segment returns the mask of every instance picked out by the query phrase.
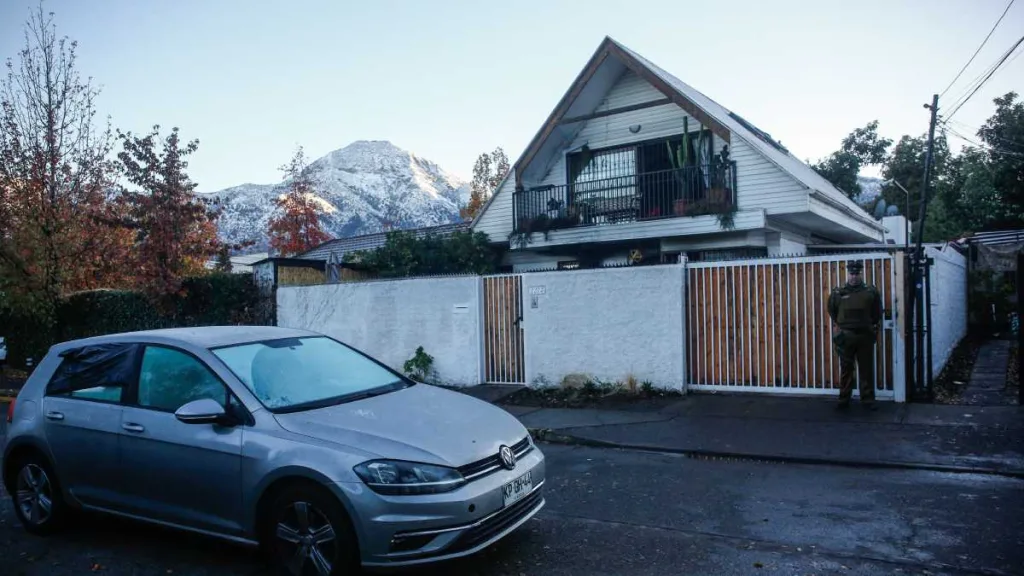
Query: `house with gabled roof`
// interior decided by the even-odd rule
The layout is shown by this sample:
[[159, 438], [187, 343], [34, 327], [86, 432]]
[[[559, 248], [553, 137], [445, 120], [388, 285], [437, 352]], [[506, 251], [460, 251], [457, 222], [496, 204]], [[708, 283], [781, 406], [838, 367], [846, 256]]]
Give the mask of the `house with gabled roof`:
[[620, 263], [676, 262], [682, 255], [692, 261], [805, 253], [807, 245], [882, 243], [886, 228], [766, 132], [610, 37], [605, 38], [511, 169], [507, 176], [472, 222], [472, 230], [485, 233], [496, 243], [508, 243], [505, 266], [513, 271], [559, 267], [586, 267]]

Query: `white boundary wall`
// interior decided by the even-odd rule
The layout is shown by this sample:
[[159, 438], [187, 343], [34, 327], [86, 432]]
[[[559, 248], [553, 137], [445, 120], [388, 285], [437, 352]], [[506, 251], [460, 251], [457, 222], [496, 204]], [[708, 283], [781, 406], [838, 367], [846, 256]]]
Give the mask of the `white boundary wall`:
[[475, 276], [394, 280], [278, 288], [278, 325], [285, 327], [307, 329], [329, 335], [374, 357], [401, 373], [405, 361], [413, 357], [417, 347], [423, 346], [426, 353], [434, 357], [434, 368], [440, 383], [451, 385], [473, 385], [481, 383], [481, 353], [480, 278]]
[[931, 360], [933, 375], [937, 377], [945, 365], [956, 346], [967, 333], [967, 305], [966, 301], [967, 279], [967, 265], [965, 257], [948, 246], [941, 251], [929, 246], [926, 250], [926, 256], [935, 260], [930, 269], [929, 282], [931, 293], [931, 321], [930, 332], [932, 340], [932, 356]]
[[[687, 265], [680, 265], [531, 273], [522, 275], [522, 301], [525, 355], [525, 384], [536, 386], [544, 382], [557, 386], [566, 375], [578, 373], [603, 380], [622, 382], [631, 374], [639, 382], [649, 381], [658, 388], [686, 389], [685, 284]], [[483, 278], [474, 276], [360, 282], [299, 287], [281, 287], [278, 291], [278, 325], [323, 332], [370, 354], [399, 371], [420, 345], [433, 357], [439, 382], [452, 385], [474, 385], [483, 382]], [[953, 249], [927, 249], [934, 262], [931, 275], [933, 372], [938, 375], [967, 329], [966, 300], [966, 260]], [[902, 370], [897, 362], [895, 400], [902, 401]], [[895, 333], [894, 353], [902, 360], [901, 338]]]
[[566, 375], [578, 373], [608, 381], [624, 382], [630, 374], [640, 383], [650, 381], [655, 387], [682, 390], [684, 383], [684, 317], [683, 296], [684, 268], [681, 264], [647, 267], [570, 271], [524, 274], [523, 279], [526, 379], [528, 385], [537, 386], [543, 381], [557, 386]]

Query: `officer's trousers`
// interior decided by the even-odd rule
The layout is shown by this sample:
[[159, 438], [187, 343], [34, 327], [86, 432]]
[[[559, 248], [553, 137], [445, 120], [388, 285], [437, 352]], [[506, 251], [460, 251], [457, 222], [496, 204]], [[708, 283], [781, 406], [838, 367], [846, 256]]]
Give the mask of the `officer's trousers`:
[[870, 402], [875, 400], [875, 377], [874, 356], [876, 341], [875, 335], [870, 330], [862, 331], [842, 330], [836, 338], [837, 353], [840, 359], [840, 402], [847, 402], [851, 399], [855, 381], [857, 377], [857, 368], [859, 367], [860, 398], [862, 402]]

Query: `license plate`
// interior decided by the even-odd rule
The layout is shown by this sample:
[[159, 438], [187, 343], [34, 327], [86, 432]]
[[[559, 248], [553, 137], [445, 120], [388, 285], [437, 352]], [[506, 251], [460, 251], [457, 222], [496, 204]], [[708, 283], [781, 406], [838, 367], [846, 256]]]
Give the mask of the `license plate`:
[[520, 500], [532, 490], [532, 471], [527, 473], [515, 479], [508, 483], [503, 487], [504, 505], [506, 507]]

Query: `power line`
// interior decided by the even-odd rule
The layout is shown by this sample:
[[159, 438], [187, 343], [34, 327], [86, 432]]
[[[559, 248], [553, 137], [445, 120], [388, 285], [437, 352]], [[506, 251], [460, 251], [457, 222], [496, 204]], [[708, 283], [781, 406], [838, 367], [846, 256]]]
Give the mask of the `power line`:
[[970, 94], [965, 98], [959, 102], [946, 118], [950, 120], [963, 105], [967, 103], [994, 74], [1010, 56], [1024, 41], [1024, 36], [1022, 36], [997, 62], [991, 69], [991, 71], [981, 80]]
[[[954, 105], [959, 103], [966, 98], [971, 91], [988, 75], [992, 74], [995, 69], [999, 66], [1003, 58], [1005, 58], [1007, 54], [1013, 52], [1013, 47], [1012, 47], [992, 64], [987, 67], [970, 82], [966, 87], [956, 98], [951, 101]], [[1020, 54], [1018, 52], [1010, 62]]]
[[[947, 126], [956, 125], [959, 129], [968, 131], [975, 136], [980, 130], [980, 129], [959, 121], [946, 119], [939, 122]], [[1008, 145], [1017, 146], [1024, 149], [1024, 142], [1022, 142], [998, 136], [989, 133], [985, 138], [1000, 142]]]
[[940, 99], [951, 88], [980, 52], [994, 32], [1013, 4], [1016, 0], [1010, 0], [1004, 11], [994, 25], [988, 34], [971, 57], [946, 88], [940, 95]]
[[994, 148], [965, 136], [947, 125], [943, 129], [943, 134], [950, 133], [964, 141], [990, 153], [1007, 156], [1024, 158], [1024, 153]]

